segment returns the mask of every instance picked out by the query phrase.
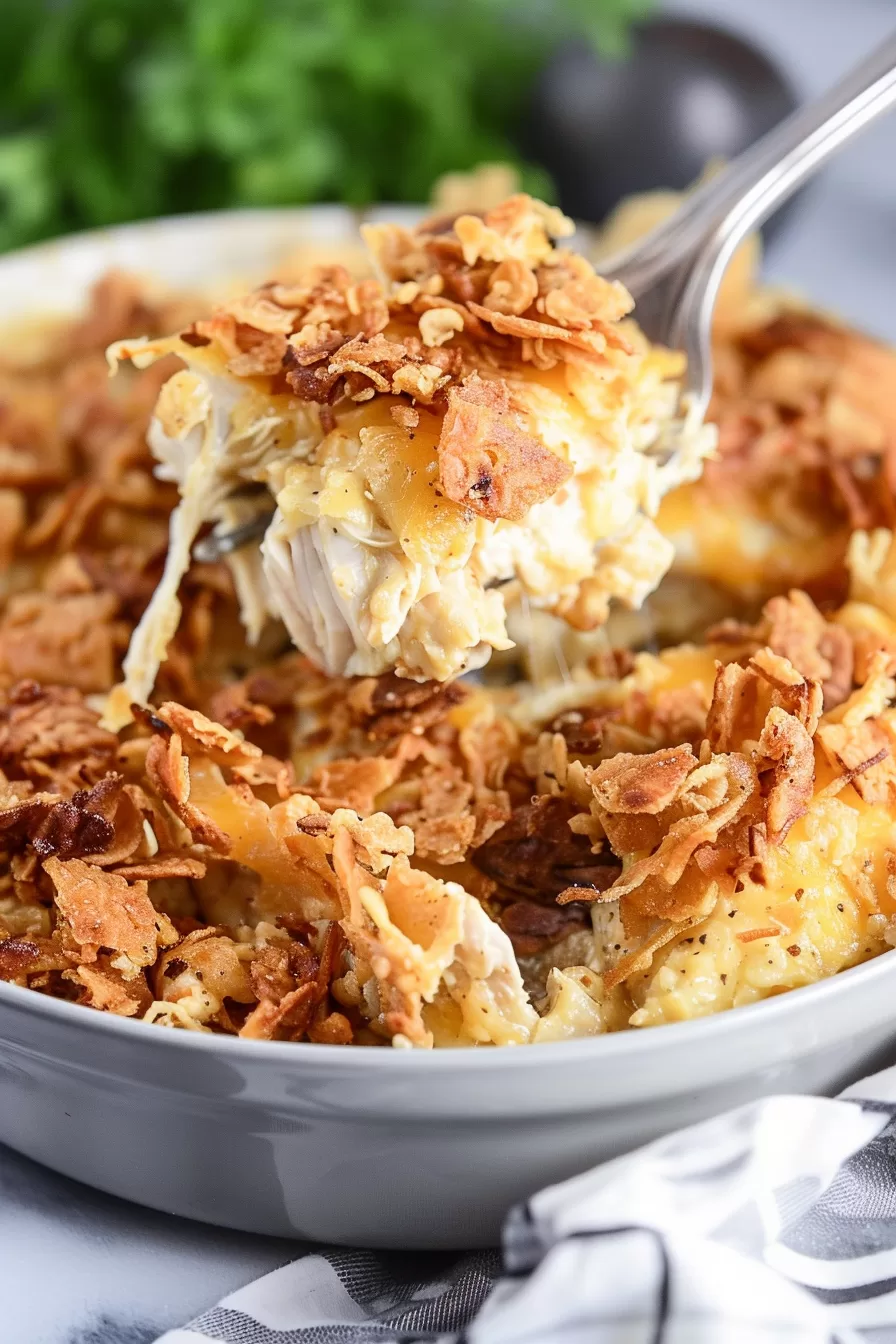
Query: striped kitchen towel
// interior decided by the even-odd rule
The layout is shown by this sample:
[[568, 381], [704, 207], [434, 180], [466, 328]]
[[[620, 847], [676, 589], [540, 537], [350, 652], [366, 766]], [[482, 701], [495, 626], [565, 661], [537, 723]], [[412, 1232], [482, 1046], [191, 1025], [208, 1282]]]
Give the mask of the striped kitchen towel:
[[837, 1100], [795, 1096], [769, 1097], [670, 1136], [537, 1195], [508, 1216], [502, 1252], [442, 1256], [338, 1250], [308, 1254], [231, 1295], [183, 1328], [167, 1333], [158, 1344], [463, 1344], [896, 1344], [896, 1067], [853, 1086]]

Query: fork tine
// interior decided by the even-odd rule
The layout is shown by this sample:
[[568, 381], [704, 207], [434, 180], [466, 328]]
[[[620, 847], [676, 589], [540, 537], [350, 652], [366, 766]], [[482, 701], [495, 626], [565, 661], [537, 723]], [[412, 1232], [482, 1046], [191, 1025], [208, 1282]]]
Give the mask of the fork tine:
[[213, 563], [263, 536], [273, 518], [273, 512], [259, 514], [247, 522], [231, 529], [220, 532], [214, 532], [194, 545], [193, 558], [203, 563]]

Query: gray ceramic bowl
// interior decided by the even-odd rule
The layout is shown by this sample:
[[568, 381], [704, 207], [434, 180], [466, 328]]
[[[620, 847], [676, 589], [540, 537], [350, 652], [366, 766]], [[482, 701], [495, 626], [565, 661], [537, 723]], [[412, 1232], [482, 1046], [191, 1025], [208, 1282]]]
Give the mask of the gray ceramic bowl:
[[[0, 984], [0, 1141], [61, 1172], [132, 1201], [203, 1221], [259, 1232], [370, 1246], [463, 1247], [493, 1243], [508, 1205], [542, 1187], [675, 1128], [774, 1091], [832, 1092], [885, 1062], [896, 1033], [890, 1014], [896, 963], [891, 953], [826, 982], [713, 1018], [601, 1038], [521, 1049], [414, 1052], [255, 1042], [153, 1028]], [[205, 284], [236, 274], [257, 277], [298, 243], [352, 238], [358, 219], [345, 210], [245, 212], [159, 221], [75, 237], [0, 259], [0, 319], [77, 307], [90, 283], [113, 264], [177, 284]]]
[[468, 1247], [493, 1243], [508, 1205], [544, 1186], [676, 1128], [771, 1092], [833, 1092], [884, 1063], [896, 1033], [891, 1011], [896, 962], [892, 952], [836, 978], [712, 1018], [574, 1042], [517, 1048], [419, 1052], [268, 1043], [174, 1031], [114, 1017], [0, 984], [0, 1140], [54, 1169], [124, 1198], [187, 1217], [258, 1232], [372, 1246]]

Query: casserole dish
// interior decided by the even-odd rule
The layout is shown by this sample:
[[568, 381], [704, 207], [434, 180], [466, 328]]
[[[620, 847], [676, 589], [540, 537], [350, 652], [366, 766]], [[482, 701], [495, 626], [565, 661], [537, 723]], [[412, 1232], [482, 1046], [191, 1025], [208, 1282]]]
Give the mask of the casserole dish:
[[680, 1127], [773, 1092], [832, 1093], [887, 1063], [895, 1032], [888, 1012], [895, 954], [888, 953], [832, 979], [716, 1016], [648, 1030], [523, 1049], [430, 1051], [368, 1050], [234, 1039], [155, 1029], [0, 983], [0, 1140], [41, 1163], [105, 1191], [163, 1211], [248, 1231], [370, 1247], [463, 1248], [495, 1244], [507, 1208], [540, 1188]]
[[[495, 1241], [506, 1207], [540, 1187], [686, 1123], [771, 1091], [835, 1091], [884, 1059], [892, 1031], [882, 1012], [891, 955], [829, 981], [719, 1018], [526, 1051], [364, 1051], [157, 1031], [2, 984], [0, 990], [1, 1141], [66, 1174], [126, 1198], [181, 1215], [256, 1232], [374, 1246], [465, 1247]], [[6, 319], [76, 308], [90, 285], [111, 266], [122, 267], [179, 288], [251, 281], [303, 245], [339, 246], [354, 238], [358, 218], [346, 210], [245, 212], [139, 224], [49, 244], [0, 260]]]

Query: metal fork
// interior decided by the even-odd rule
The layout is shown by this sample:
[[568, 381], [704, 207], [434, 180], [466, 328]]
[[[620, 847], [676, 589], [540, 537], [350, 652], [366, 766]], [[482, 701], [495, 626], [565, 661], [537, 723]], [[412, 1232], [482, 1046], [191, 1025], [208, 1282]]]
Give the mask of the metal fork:
[[[672, 217], [629, 248], [599, 262], [600, 275], [621, 281], [635, 298], [637, 322], [651, 341], [684, 351], [687, 357], [687, 371], [681, 397], [690, 423], [705, 416], [712, 388], [711, 320], [725, 268], [741, 242], [843, 145], [896, 103], [896, 33], [823, 96], [796, 111], [688, 197]], [[270, 512], [237, 528], [217, 531], [195, 545], [193, 554], [201, 561], [213, 561], [261, 537], [271, 518]]]
[[830, 90], [793, 113], [688, 197], [674, 215], [629, 248], [597, 262], [601, 276], [621, 281], [634, 296], [636, 321], [652, 341], [683, 351], [688, 358], [684, 392], [692, 415], [704, 418], [712, 388], [711, 321], [718, 293], [728, 263], [742, 241], [839, 149], [884, 112], [896, 105], [896, 32]]

